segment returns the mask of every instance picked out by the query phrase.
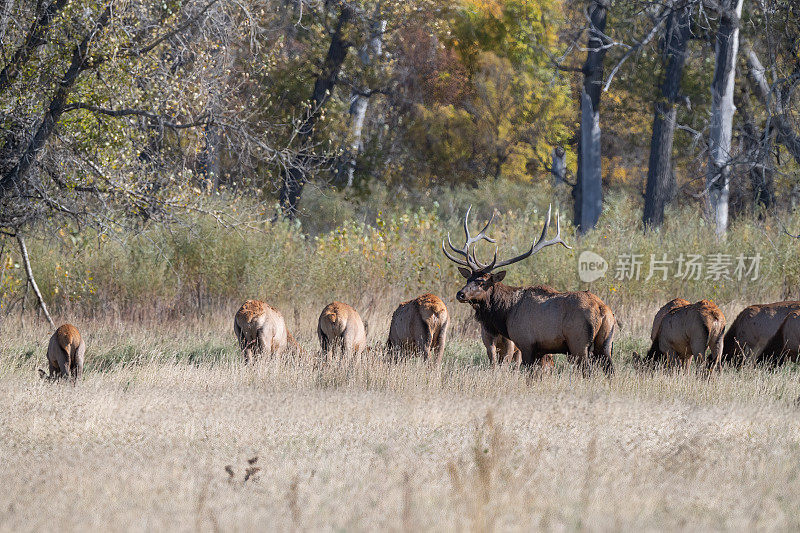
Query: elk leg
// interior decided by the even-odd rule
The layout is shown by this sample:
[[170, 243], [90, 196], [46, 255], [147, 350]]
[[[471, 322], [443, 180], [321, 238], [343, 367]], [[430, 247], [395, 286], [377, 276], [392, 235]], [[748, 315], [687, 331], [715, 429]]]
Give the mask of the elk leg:
[[529, 346], [525, 348], [519, 347], [521, 352], [521, 365], [528, 366], [532, 365], [536, 362], [538, 362], [538, 360], [532, 346]]
[[70, 374], [70, 369], [68, 361], [68, 357], [65, 351], [61, 350], [58, 359], [58, 366], [62, 377], [69, 380]]
[[548, 353], [542, 353], [539, 358], [539, 364], [543, 373], [551, 374], [555, 367], [554, 358], [552, 354]]
[[481, 327], [481, 338], [484, 344], [489, 362], [494, 366], [498, 364], [497, 355], [497, 351], [495, 343], [495, 337], [488, 332], [485, 327]]
[[589, 367], [589, 355], [591, 343], [587, 341], [581, 342], [568, 342], [568, 349], [570, 358], [580, 370], [584, 377], [589, 377], [591, 371]]
[[428, 361], [431, 355], [432, 346], [433, 342], [433, 333], [430, 328], [425, 322], [422, 325], [420, 344], [420, 348], [422, 352], [423, 360]]
[[83, 377], [84, 358], [86, 347], [85, 343], [82, 341], [77, 350], [75, 357], [75, 364], [76, 370], [75, 374], [77, 380]]
[[257, 333], [253, 357], [254, 361], [263, 354], [272, 355], [274, 350], [276, 347], [273, 343], [271, 338], [269, 338], [264, 328], [260, 328]]
[[444, 351], [446, 344], [447, 332], [449, 321], [441, 325], [437, 333], [436, 338], [435, 346], [436, 350], [436, 365], [440, 365], [442, 360]]

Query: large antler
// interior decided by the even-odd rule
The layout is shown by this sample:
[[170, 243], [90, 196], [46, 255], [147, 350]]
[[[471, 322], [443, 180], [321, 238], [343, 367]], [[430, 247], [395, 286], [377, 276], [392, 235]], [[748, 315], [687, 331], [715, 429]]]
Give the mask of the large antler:
[[460, 259], [450, 254], [445, 246], [444, 239], [442, 243], [442, 249], [447, 258], [459, 265], [467, 267], [474, 271], [482, 269], [474, 257], [474, 251], [471, 253], [470, 247], [481, 240], [485, 240], [491, 243], [497, 242], [484, 234], [486, 230], [494, 219], [494, 213], [481, 231], [474, 237], [471, 236], [468, 226], [471, 204], [466, 213], [463, 224], [465, 235], [465, 246], [461, 249], [454, 247], [451, 241], [449, 231], [447, 237], [447, 242], [452, 251], [464, 257], [464, 259]]
[[492, 270], [518, 262], [538, 252], [542, 249], [551, 245], [560, 244], [568, 249], [572, 249], [560, 238], [560, 220], [558, 210], [556, 214], [557, 233], [554, 239], [545, 240], [551, 219], [552, 206], [550, 205], [548, 209], [547, 219], [545, 223], [539, 239], [535, 242], [527, 252], [510, 259], [497, 262], [497, 251], [495, 251], [494, 258], [488, 265], [484, 265], [475, 259], [473, 249], [473, 260], [484, 272], [491, 272]]

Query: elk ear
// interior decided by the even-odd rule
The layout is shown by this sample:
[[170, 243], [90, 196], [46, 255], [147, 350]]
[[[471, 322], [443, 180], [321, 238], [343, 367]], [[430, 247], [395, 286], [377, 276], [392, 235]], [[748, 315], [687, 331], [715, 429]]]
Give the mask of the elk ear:
[[459, 267], [458, 269], [461, 274], [464, 278], [468, 279], [470, 278], [472, 274], [471, 270], [467, 269], [468, 268]]
[[506, 275], [506, 271], [500, 271], [492, 274], [492, 279], [495, 283], [500, 282], [504, 279]]

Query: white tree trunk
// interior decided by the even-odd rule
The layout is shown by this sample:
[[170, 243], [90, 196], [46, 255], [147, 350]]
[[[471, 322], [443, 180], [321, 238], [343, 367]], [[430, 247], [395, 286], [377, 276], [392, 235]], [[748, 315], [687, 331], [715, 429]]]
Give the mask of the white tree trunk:
[[724, 235], [728, 225], [728, 203], [731, 167], [732, 128], [735, 109], [733, 100], [734, 94], [736, 61], [739, 43], [739, 25], [743, 0], [724, 0], [720, 6], [720, 21], [716, 36], [715, 52], [716, 56], [715, 72], [711, 87], [712, 101], [709, 141], [709, 159], [706, 180], [706, 188], [708, 192], [710, 212], [713, 216], [717, 234]]
[[[350, 112], [351, 128], [346, 188], [352, 187], [357, 156], [363, 151], [362, 133], [368, 106], [369, 97], [356, 91], [352, 91]], [[363, 66], [367, 69], [375, 59], [381, 55], [382, 51], [383, 36], [386, 26], [386, 20], [378, 20], [372, 25], [370, 38], [366, 45], [359, 51], [359, 57]]]
[[[28, 282], [32, 288], [45, 317], [52, 328], [55, 328], [55, 324], [48, 311], [47, 307], [37, 284], [34, 278], [26, 245], [23, 236], [18, 232], [16, 236], [19, 246]], [[23, 303], [23, 312], [24, 310], [24, 301]]]
[[764, 68], [754, 50], [750, 49], [746, 54], [750, 80], [755, 89], [759, 101], [764, 105], [772, 120], [777, 127], [777, 139], [789, 152], [798, 164], [800, 164], [800, 136], [795, 132], [791, 123], [787, 118], [780, 98], [774, 97], [766, 77]]
[[581, 208], [581, 215], [579, 223], [582, 234], [595, 227], [602, 211], [602, 177], [601, 154], [601, 135], [599, 111], [594, 108], [591, 98], [584, 89], [581, 98], [581, 118], [580, 131], [581, 153], [580, 170], [582, 174], [582, 178], [578, 184], [580, 188]]

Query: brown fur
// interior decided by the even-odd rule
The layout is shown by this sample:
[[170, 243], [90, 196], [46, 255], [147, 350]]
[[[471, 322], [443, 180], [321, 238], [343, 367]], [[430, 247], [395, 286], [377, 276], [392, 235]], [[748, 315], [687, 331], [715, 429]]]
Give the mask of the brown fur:
[[722, 354], [723, 334], [725, 326], [725, 318], [718, 306], [709, 300], [702, 300], [692, 304], [676, 306], [663, 315], [655, 339], [647, 356], [648, 361], [660, 362], [665, 356], [668, 361], [678, 360], [684, 370], [688, 371], [693, 358], [706, 359], [707, 368], [710, 370], [719, 366]]
[[766, 304], [758, 304], [749, 306], [740, 312], [725, 335], [723, 354], [723, 362], [738, 367], [758, 353], [776, 333], [789, 314], [800, 309], [800, 301], [785, 301]]
[[757, 363], [774, 367], [787, 361], [798, 362], [800, 359], [800, 310], [796, 310], [788, 314], [776, 333], [770, 338], [757, 358]]
[[[516, 368], [520, 368], [522, 361], [522, 351], [509, 339], [501, 335], [492, 335], [485, 326], [481, 326], [481, 336], [490, 362], [494, 365], [503, 363], [507, 361]], [[595, 340], [602, 345], [608, 336], [612, 334], [615, 321], [610, 309], [601, 300], [600, 303], [604, 308], [603, 318], [606, 324], [598, 325], [598, 333]], [[558, 290], [546, 285], [538, 285], [531, 287], [532, 291], [545, 295], [559, 294]], [[554, 368], [554, 359], [553, 354], [542, 354], [541, 365], [546, 368]]]
[[234, 330], [245, 360], [248, 363], [262, 354], [277, 355], [285, 349], [288, 343], [296, 344], [286, 328], [285, 321], [281, 313], [271, 306], [264, 302], [256, 300], [248, 300], [240, 308], [235, 315], [234, 324]]
[[84, 363], [85, 344], [77, 328], [70, 324], [62, 324], [54, 333], [50, 339], [47, 352], [47, 357], [49, 369], [49, 378], [54, 379], [61, 377], [67, 378], [72, 377], [75, 381], [82, 376]]
[[457, 294], [457, 300], [470, 304], [475, 310], [477, 319], [490, 335], [501, 335], [511, 340], [521, 351], [523, 364], [545, 364], [552, 359], [546, 356], [553, 353], [565, 353], [584, 373], [588, 373], [590, 362], [597, 362], [609, 376], [614, 370], [611, 358], [616, 322], [610, 308], [597, 296], [587, 291], [575, 292], [559, 292], [547, 286], [511, 287], [502, 283], [506, 271], [492, 273], [474, 272], [465, 268], [458, 269], [467, 280], [466, 284]]
[[423, 294], [417, 298], [400, 304], [392, 316], [387, 346], [420, 352], [425, 360], [429, 360], [433, 354], [433, 362], [438, 365], [441, 361], [446, 342], [447, 331], [449, 324], [449, 314], [443, 301], [438, 297], [432, 294]]
[[516, 367], [520, 367], [522, 360], [522, 353], [511, 340], [501, 335], [492, 335], [485, 327], [481, 327], [481, 337], [485, 347], [489, 361], [494, 365], [501, 364], [507, 361], [510, 364]]
[[690, 305], [690, 302], [681, 298], [675, 298], [661, 307], [654, 317], [651, 333], [651, 341], [655, 341], [663, 317], [673, 309], [687, 305]]
[[358, 313], [352, 306], [335, 301], [325, 307], [319, 317], [317, 331], [321, 349], [330, 358], [337, 350], [342, 354], [360, 354], [366, 346], [366, 331], [363, 321]]

